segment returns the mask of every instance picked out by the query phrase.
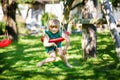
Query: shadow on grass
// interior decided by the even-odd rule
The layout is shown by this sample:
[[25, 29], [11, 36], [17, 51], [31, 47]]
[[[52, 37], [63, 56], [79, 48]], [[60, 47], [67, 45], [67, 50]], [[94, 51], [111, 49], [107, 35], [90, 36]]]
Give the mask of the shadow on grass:
[[99, 40], [101, 41], [97, 42], [97, 53], [98, 57], [99, 57], [104, 60], [104, 56], [105, 57], [104, 55], [110, 55], [108, 56], [111, 57], [115, 62], [119, 62], [116, 51], [115, 52], [115, 48], [114, 43], [110, 34], [111, 33], [104, 33], [100, 34], [99, 32], [98, 36], [99, 34], [98, 39]]
[[38, 36], [21, 36], [19, 42], [14, 42], [9, 46], [0, 50], [0, 79], [3, 80], [24, 80], [28, 79], [33, 80], [74, 80], [84, 80], [88, 79], [95, 80], [101, 79], [102, 80], [108, 79], [106, 80], [116, 80], [120, 78], [120, 63], [118, 62], [117, 61], [117, 57], [115, 52], [113, 43], [109, 34], [98, 34], [97, 49], [97, 59], [89, 59], [86, 61], [85, 62], [82, 58], [81, 43], [81, 34], [76, 34], [74, 35], [70, 35], [71, 41], [70, 47], [67, 55], [69, 62], [69, 63], [73, 65], [73, 68], [68, 68], [64, 65], [62, 61], [58, 59], [58, 60], [52, 63], [50, 63], [46, 64], [41, 67], [36, 67], [36, 63], [41, 60], [47, 57], [45, 51], [45, 49], [40, 41], [40, 37]]

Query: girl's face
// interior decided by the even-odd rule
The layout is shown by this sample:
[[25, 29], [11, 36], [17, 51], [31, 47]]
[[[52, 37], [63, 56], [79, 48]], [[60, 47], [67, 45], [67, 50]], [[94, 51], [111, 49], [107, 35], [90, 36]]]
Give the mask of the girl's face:
[[49, 30], [54, 34], [58, 32], [59, 28], [58, 26], [49, 26]]

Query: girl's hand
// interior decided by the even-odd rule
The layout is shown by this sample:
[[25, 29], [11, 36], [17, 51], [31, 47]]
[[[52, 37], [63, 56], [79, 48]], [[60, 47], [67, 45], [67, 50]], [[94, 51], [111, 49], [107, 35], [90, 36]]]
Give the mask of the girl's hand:
[[57, 48], [57, 45], [54, 43], [51, 44]]
[[65, 48], [64, 47], [63, 52], [64, 55], [67, 54], [67, 49]]
[[56, 50], [57, 52], [58, 50], [57, 45], [54, 43], [53, 42], [53, 46], [55, 46]]

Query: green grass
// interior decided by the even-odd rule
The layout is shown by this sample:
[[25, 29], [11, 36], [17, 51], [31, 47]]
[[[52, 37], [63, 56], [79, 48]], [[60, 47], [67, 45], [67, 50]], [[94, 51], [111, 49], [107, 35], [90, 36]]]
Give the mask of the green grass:
[[[40, 40], [40, 36], [23, 36], [21, 35], [18, 42], [11, 42], [13, 43], [9, 46], [4, 48], [0, 48], [0, 80], [120, 80], [120, 63], [118, 62], [115, 50], [113, 40], [112, 42], [111, 36], [109, 32], [104, 32], [100, 33], [97, 33], [97, 58], [95, 59], [91, 58], [87, 60], [86, 61], [82, 59], [81, 40], [81, 34], [71, 34], [70, 36], [71, 42], [67, 56], [68, 59], [70, 64], [73, 65], [74, 68], [71, 69], [66, 67], [60, 59], [58, 56], [57, 59], [55, 62], [49, 63], [46, 64], [41, 67], [36, 67], [37, 62], [38, 62], [47, 57], [47, 55], [43, 46]], [[63, 44], [64, 46], [64, 41]]]

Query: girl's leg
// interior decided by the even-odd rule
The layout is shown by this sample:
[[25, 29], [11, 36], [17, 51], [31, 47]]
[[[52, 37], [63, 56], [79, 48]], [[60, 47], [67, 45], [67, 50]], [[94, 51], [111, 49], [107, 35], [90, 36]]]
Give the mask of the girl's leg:
[[72, 68], [72, 67], [68, 62], [67, 58], [66, 57], [63, 53], [62, 49], [60, 48], [58, 48], [57, 51], [57, 53], [65, 64], [66, 64], [67, 67]]
[[46, 63], [55, 61], [56, 59], [55, 51], [50, 51], [49, 53], [49, 57], [37, 63], [38, 68], [39, 67]]

